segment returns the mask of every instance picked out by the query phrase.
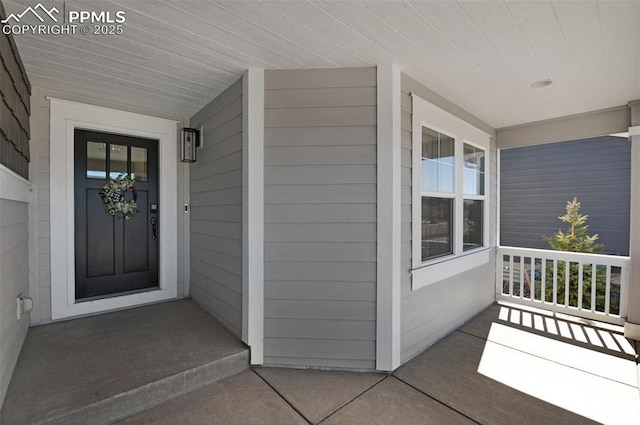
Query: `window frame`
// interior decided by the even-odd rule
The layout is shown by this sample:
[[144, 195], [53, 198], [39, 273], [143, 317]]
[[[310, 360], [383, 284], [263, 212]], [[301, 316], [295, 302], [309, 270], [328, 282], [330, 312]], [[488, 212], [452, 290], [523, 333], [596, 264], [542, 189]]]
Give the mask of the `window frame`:
[[[489, 262], [489, 210], [490, 188], [489, 180], [490, 172], [490, 135], [461, 119], [412, 93], [412, 262], [412, 290], [418, 289]], [[444, 192], [422, 191], [422, 130], [423, 126], [455, 139], [454, 148], [455, 163], [454, 174], [453, 213], [453, 254], [445, 255], [422, 261], [422, 237], [421, 233], [422, 213], [422, 196], [441, 198], [450, 196]], [[484, 173], [484, 195], [464, 194], [464, 147], [465, 143], [485, 152]], [[463, 245], [464, 199], [483, 201], [482, 246], [466, 250]]]

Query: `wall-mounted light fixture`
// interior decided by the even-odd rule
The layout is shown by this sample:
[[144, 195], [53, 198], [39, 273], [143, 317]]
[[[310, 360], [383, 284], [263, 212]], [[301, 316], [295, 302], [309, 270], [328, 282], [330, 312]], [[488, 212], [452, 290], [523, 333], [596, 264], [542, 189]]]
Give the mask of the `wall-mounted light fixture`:
[[191, 163], [196, 162], [197, 158], [197, 151], [196, 149], [202, 145], [202, 126], [200, 129], [190, 128], [184, 127], [181, 131], [181, 161]]

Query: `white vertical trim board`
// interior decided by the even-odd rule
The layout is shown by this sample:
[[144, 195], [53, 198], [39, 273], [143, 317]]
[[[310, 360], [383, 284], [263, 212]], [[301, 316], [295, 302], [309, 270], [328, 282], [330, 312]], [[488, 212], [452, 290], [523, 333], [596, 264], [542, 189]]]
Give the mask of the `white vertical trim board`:
[[401, 318], [400, 314], [401, 296], [401, 120], [401, 74], [398, 65], [382, 65], [377, 68], [377, 216], [377, 310], [376, 335], [376, 370], [392, 371], [401, 365]]
[[[51, 241], [51, 282], [52, 316], [54, 320], [69, 317], [128, 307], [175, 298], [177, 293], [177, 134], [175, 121], [58, 99], [50, 98], [51, 105], [50, 120], [50, 145]], [[160, 215], [159, 238], [159, 290], [77, 303], [75, 299], [74, 230], [74, 132], [75, 128], [115, 133], [157, 139], [159, 144], [160, 175], [159, 180], [159, 211]]]
[[242, 224], [243, 234], [242, 283], [242, 339], [251, 349], [251, 364], [257, 365], [263, 363], [264, 353], [264, 187], [264, 69], [250, 68], [243, 74], [243, 128], [242, 137], [243, 141], [242, 162], [243, 178], [242, 182], [243, 188]]

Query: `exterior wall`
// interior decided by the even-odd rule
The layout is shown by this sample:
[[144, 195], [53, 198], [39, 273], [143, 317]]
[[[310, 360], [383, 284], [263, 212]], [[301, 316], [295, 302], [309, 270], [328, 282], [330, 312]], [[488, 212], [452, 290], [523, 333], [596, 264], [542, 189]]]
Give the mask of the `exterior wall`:
[[[21, 294], [28, 297], [30, 288], [30, 256], [33, 252], [33, 240], [30, 236], [29, 219], [33, 211], [31, 187], [28, 181], [30, 166], [30, 115], [31, 111], [30, 96], [31, 87], [12, 36], [0, 33], [0, 406], [2, 406], [12, 374], [28, 330], [29, 322], [28, 316], [16, 317], [16, 299]], [[0, 3], [0, 18], [5, 18], [6, 14], [2, 3]]]
[[274, 365], [367, 369], [375, 369], [376, 327], [376, 160], [376, 68], [353, 68], [348, 69], [265, 71], [265, 230], [265, 255], [264, 286], [265, 294], [264, 363]]
[[190, 119], [191, 125], [196, 128], [204, 125], [204, 147], [198, 150], [198, 161], [190, 166], [190, 203], [191, 277], [190, 289], [191, 297], [240, 338], [242, 331], [242, 143], [242, 82], [241, 78]]
[[[403, 74], [401, 83], [402, 97], [401, 103], [402, 113], [402, 153], [401, 157], [402, 165], [401, 179], [402, 185], [402, 239], [401, 250], [402, 254], [401, 349], [401, 358], [404, 363], [484, 309], [495, 300], [495, 256], [493, 252], [489, 263], [482, 266], [414, 291], [411, 286], [411, 199], [412, 117], [410, 93], [414, 93], [426, 100], [491, 134], [495, 134], [494, 130], [439, 96], [409, 77]], [[489, 153], [490, 165], [489, 186], [490, 236], [489, 247], [495, 247], [496, 219], [496, 151], [495, 145]]]
[[500, 236], [502, 245], [545, 249], [549, 249], [548, 243], [542, 239], [542, 235], [550, 235], [567, 226], [557, 219], [564, 211], [566, 202], [576, 196], [582, 205], [581, 212], [589, 215], [590, 232], [599, 234], [599, 242], [604, 243], [606, 254], [629, 255], [630, 193], [630, 173], [631, 143], [625, 138], [606, 136], [596, 138], [502, 150], [500, 156], [501, 169], [500, 198]]
[[[97, 104], [94, 100], [80, 97], [67, 93], [59, 92], [33, 87], [31, 100], [32, 108], [31, 126], [33, 130], [32, 139], [32, 151], [31, 178], [36, 199], [31, 238], [35, 238], [34, 251], [37, 255], [31, 263], [32, 272], [36, 274], [32, 280], [31, 295], [34, 302], [34, 309], [31, 315], [32, 324], [45, 323], [51, 321], [51, 277], [50, 198], [50, 110], [48, 97], [52, 97], [149, 115], [181, 121], [186, 121], [180, 117], [174, 117], [158, 114], [151, 111], [132, 108], [125, 105], [104, 103]], [[185, 283], [185, 275], [188, 271], [188, 255], [185, 256], [185, 247], [184, 243], [185, 233], [184, 229], [188, 224], [184, 217], [183, 205], [188, 194], [181, 190], [188, 181], [188, 167], [181, 163], [178, 167], [178, 183], [177, 204], [179, 209], [177, 226], [178, 244], [178, 296], [188, 294]]]
[[29, 292], [28, 233], [28, 203], [12, 200], [2, 199], [2, 193], [0, 193], [0, 406], [3, 401], [29, 325], [29, 318], [25, 316], [19, 320], [16, 319], [16, 298], [21, 293], [26, 296]]

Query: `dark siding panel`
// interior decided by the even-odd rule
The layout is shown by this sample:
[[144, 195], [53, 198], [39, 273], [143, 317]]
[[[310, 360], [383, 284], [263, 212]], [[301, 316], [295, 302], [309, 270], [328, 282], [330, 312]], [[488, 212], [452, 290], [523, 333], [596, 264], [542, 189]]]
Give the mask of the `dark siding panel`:
[[[29, 142], [30, 138], [30, 100], [31, 88], [15, 44], [11, 35], [0, 34], [0, 163], [28, 180], [28, 164], [30, 160]], [[4, 19], [6, 14], [0, 2], [0, 19]]]
[[542, 235], [550, 235], [560, 229], [565, 230], [566, 225], [557, 218], [564, 214], [566, 202], [576, 196], [582, 204], [581, 212], [589, 215], [590, 233], [597, 233], [608, 254], [628, 255], [629, 246], [630, 176], [630, 141], [622, 138], [608, 136], [574, 141], [502, 150], [501, 155], [501, 245], [549, 249], [549, 245], [542, 239]]

